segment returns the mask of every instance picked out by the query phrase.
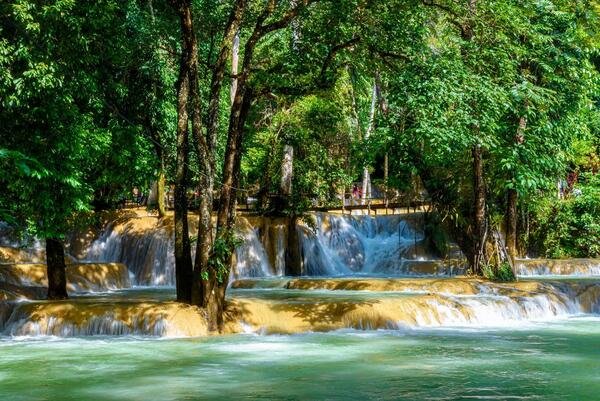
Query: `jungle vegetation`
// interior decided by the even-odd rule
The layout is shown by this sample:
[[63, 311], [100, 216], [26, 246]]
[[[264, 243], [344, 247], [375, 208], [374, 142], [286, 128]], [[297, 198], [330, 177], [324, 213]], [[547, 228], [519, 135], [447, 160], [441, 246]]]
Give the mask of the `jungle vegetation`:
[[[314, 205], [338, 205], [356, 183], [364, 196], [375, 194], [402, 201], [425, 198], [431, 203], [436, 222], [452, 232], [475, 274], [500, 268], [517, 256], [531, 253], [551, 257], [600, 257], [600, 15], [600, 2], [593, 0], [107, 0], [84, 2], [72, 0], [7, 0], [0, 4], [0, 217], [24, 236], [46, 240], [50, 298], [66, 298], [63, 239], [89, 212], [115, 207], [136, 187], [158, 191], [156, 211], [165, 216], [164, 189], [174, 185], [175, 250], [178, 300], [205, 307], [213, 330], [220, 328], [231, 256], [237, 240], [233, 232], [237, 202], [253, 197], [260, 213], [284, 215], [294, 219]], [[199, 221], [198, 238], [192, 241], [188, 232], [188, 191], [199, 188], [199, 198], [193, 207]]]

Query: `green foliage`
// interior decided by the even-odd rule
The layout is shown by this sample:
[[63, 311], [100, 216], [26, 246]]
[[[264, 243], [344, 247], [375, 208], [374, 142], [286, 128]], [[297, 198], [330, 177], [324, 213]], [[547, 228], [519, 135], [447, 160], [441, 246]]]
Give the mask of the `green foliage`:
[[516, 280], [516, 278], [509, 263], [507, 262], [502, 262], [499, 266], [495, 266], [487, 264], [482, 267], [483, 276], [489, 280], [501, 282], [512, 282]]
[[549, 199], [539, 202], [535, 210], [535, 224], [531, 240], [531, 247], [544, 256], [552, 258], [585, 257], [600, 257], [600, 176], [589, 176], [581, 179], [586, 183], [578, 187], [582, 194], [578, 196], [573, 195], [561, 202], [555, 199]]
[[[142, 80], [146, 66], [139, 64], [143, 48], [154, 46], [141, 33], [144, 29], [140, 13], [134, 2], [123, 4], [117, 1], [103, 0], [90, 5], [69, 1], [53, 3], [17, 0], [0, 4], [0, 142], [3, 149], [0, 158], [4, 168], [0, 183], [4, 189], [0, 200], [1, 218], [38, 237], [62, 237], [79, 219], [73, 216], [87, 211], [101, 199], [105, 202], [113, 201], [132, 187], [148, 181], [156, 165], [152, 144], [143, 138], [145, 117], [134, 112], [143, 109], [141, 91], [135, 84], [144, 84], [143, 88], [152, 88], [151, 84]], [[165, 101], [160, 109], [170, 110]], [[144, 113], [154, 109], [146, 107]]]
[[294, 149], [292, 195], [287, 212], [298, 215], [315, 204], [340, 203], [338, 196], [342, 188], [352, 182], [351, 169], [348, 168], [347, 161], [351, 151], [352, 132], [346, 117], [348, 111], [347, 82], [341, 81], [328, 93], [322, 93], [300, 97], [289, 105], [282, 105], [280, 110], [268, 119], [270, 123], [249, 138], [242, 166], [242, 170], [248, 182], [255, 182], [257, 186], [265, 186], [269, 193], [278, 193], [281, 176], [281, 166], [284, 145], [291, 145]]
[[[532, 2], [508, 0], [478, 1], [476, 10], [469, 10], [468, 2], [321, 0], [302, 9], [297, 19], [261, 38], [248, 65], [248, 86], [255, 95], [246, 125], [240, 184], [250, 194], [278, 194], [283, 148], [290, 144], [294, 149], [292, 194], [280, 211], [296, 217], [315, 204], [339, 204], [339, 193], [359, 179], [365, 165], [380, 183], [383, 155], [389, 155], [390, 178], [386, 185], [406, 192], [422, 181], [442, 214], [468, 234], [473, 210], [471, 150], [475, 144], [483, 148], [488, 220], [502, 221], [507, 189], [517, 190], [522, 207], [548, 197], [569, 165], [591, 172], [600, 170], [600, 98], [599, 9], [597, 1], [548, 0]], [[180, 51], [177, 17], [168, 2], [100, 0], [90, 4], [73, 1], [12, 0], [0, 3], [0, 186], [0, 219], [39, 236], [60, 236], [89, 209], [110, 206], [134, 186], [147, 188], [158, 171], [165, 170], [168, 182], [174, 171], [176, 107], [175, 92]], [[548, 256], [597, 255], [596, 179], [590, 176], [581, 196], [555, 206], [541, 202], [533, 221], [537, 246]], [[203, 114], [223, 29], [234, 2], [193, 0], [198, 49], [199, 72]], [[230, 107], [228, 70], [221, 92], [216, 166], [222, 165]], [[240, 59], [266, 1], [249, 0], [240, 29]], [[215, 261], [225, 261], [234, 239], [218, 239]], [[275, 8], [265, 25], [281, 19], [291, 2], [274, 2]], [[375, 80], [379, 89], [374, 126], [370, 120], [371, 89]], [[191, 186], [199, 182], [199, 161], [194, 151], [190, 158]]]
[[[209, 261], [209, 266], [216, 276], [218, 283], [224, 283], [225, 278], [229, 276], [231, 258], [235, 248], [242, 244], [242, 239], [235, 234], [232, 229], [220, 233], [214, 241]], [[209, 271], [202, 271], [202, 280], [209, 280]]]

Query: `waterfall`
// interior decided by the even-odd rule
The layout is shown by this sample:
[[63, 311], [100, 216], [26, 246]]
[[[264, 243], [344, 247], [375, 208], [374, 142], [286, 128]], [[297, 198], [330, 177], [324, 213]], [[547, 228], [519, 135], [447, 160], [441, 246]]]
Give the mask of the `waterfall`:
[[[464, 273], [465, 266], [461, 260], [438, 260], [427, 246], [427, 242], [420, 223], [420, 216], [363, 216], [317, 213], [310, 215], [315, 224], [298, 224], [297, 228], [302, 258], [303, 275], [313, 276], [362, 275], [451, 275]], [[160, 223], [157, 219], [150, 217], [137, 217], [107, 225], [98, 238], [89, 247], [84, 257], [86, 261], [124, 263], [130, 269], [133, 284], [147, 286], [173, 286], [175, 282], [175, 270], [172, 227]], [[285, 272], [285, 256], [289, 229], [283, 219], [258, 218], [250, 222], [250, 218], [240, 217], [236, 229], [242, 243], [235, 251], [236, 256], [231, 278], [283, 276]]]
[[[232, 311], [239, 310], [240, 330], [244, 329], [262, 333], [295, 333], [309, 331], [324, 331], [348, 328], [365, 330], [446, 327], [479, 327], [522, 326], [524, 322], [536, 322], [568, 318], [583, 314], [592, 314], [600, 312], [600, 283], [544, 283], [532, 282], [505, 284], [496, 284], [462, 278], [458, 280], [448, 279], [381, 280], [341, 279], [295, 279], [281, 284], [284, 289], [272, 289], [262, 297], [251, 291], [246, 297], [243, 291], [232, 299]], [[304, 289], [299, 294], [297, 287]], [[245, 283], [246, 292], [249, 283]]]
[[[113, 223], [108, 224], [97, 239], [91, 243], [83, 259], [90, 262], [117, 262], [125, 264], [129, 269], [132, 275], [132, 281], [134, 285], [148, 286], [175, 286], [175, 280], [174, 237], [170, 226], [163, 226], [154, 218], [134, 218], [129, 220], [124, 224]], [[272, 267], [264, 247], [258, 235], [258, 230], [250, 225], [244, 218], [240, 218], [236, 228], [238, 237], [242, 240], [242, 244], [236, 249], [236, 264], [233, 268], [232, 278], [251, 277], [264, 277], [283, 273], [285, 261], [284, 256], [284, 247], [277, 251], [275, 268]], [[279, 231], [276, 239], [278, 247], [284, 241], [283, 234]], [[192, 258], [196, 248], [192, 245]]]
[[516, 262], [516, 270], [518, 275], [523, 276], [543, 276], [547, 275], [566, 276], [600, 276], [600, 259], [566, 259], [562, 260], [540, 259], [523, 259]]
[[[397, 215], [372, 217], [370, 216], [342, 215], [314, 213], [315, 232], [307, 227], [299, 227], [305, 275], [351, 275], [360, 274], [406, 275], [419, 274], [442, 275], [462, 273], [456, 261], [445, 269], [441, 268], [445, 263], [436, 258], [431, 250], [427, 249], [424, 232], [420, 229], [418, 220]], [[426, 265], [431, 267], [429, 271], [425, 270]]]
[[81, 298], [55, 303], [26, 302], [0, 303], [0, 333], [12, 336], [58, 336], [63, 337], [101, 335], [141, 335], [166, 337], [199, 336], [207, 334], [206, 323], [201, 313], [197, 308], [173, 302], [127, 302], [119, 301], [103, 302]]
[[139, 230], [135, 223], [135, 219], [124, 225], [109, 224], [98, 238], [90, 246], [85, 257], [86, 261], [107, 262], [117, 262], [124, 263], [131, 273], [134, 285], [153, 286], [175, 286], [174, 240], [165, 227], [155, 226], [147, 230]]
[[[254, 290], [248, 285], [254, 281], [248, 279], [244, 290], [233, 289], [229, 296], [226, 332], [241, 332], [245, 330], [267, 333], [293, 333], [351, 328], [364, 330], [445, 327], [479, 327], [520, 326], [524, 322], [563, 319], [578, 315], [600, 313], [600, 283], [572, 282], [528, 282], [504, 284], [492, 283], [471, 279], [295, 279], [268, 287], [262, 287], [264, 280], [255, 280], [257, 286]], [[14, 336], [50, 336], [129, 335], [172, 336], [202, 336], [207, 334], [205, 321], [200, 309], [170, 301], [149, 300], [134, 291], [125, 296], [89, 297], [77, 297], [61, 302], [26, 301], [16, 302], [0, 302], [0, 334]]]
[[236, 262], [234, 266], [234, 277], [265, 277], [272, 276], [273, 274], [265, 249], [258, 236], [258, 229], [248, 227], [237, 234], [242, 240], [242, 244], [236, 248]]

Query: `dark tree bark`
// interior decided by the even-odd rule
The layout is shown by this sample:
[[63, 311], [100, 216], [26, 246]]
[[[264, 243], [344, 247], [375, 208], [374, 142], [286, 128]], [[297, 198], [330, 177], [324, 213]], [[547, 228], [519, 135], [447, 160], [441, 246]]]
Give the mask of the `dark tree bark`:
[[297, 227], [298, 218], [295, 216], [291, 216], [288, 221], [288, 229], [287, 242], [285, 252], [285, 274], [291, 276], [298, 276], [302, 275], [302, 267], [303, 263], [299, 237]]
[[[196, 257], [194, 267], [194, 284], [192, 288], [192, 303], [209, 308], [208, 301], [214, 291], [216, 276], [211, 270], [209, 265], [211, 252], [214, 242], [213, 234], [212, 213], [215, 166], [215, 150], [218, 127], [220, 96], [224, 78], [227, 61], [231, 51], [236, 33], [239, 28], [247, 0], [239, 0], [232, 11], [225, 29], [220, 51], [213, 71], [207, 121], [208, 122], [206, 138], [202, 136], [201, 125], [200, 100], [198, 86], [197, 57], [193, 61], [191, 74], [192, 78], [193, 118], [193, 131], [198, 147], [198, 153], [201, 164], [200, 180], [202, 188], [200, 201], [198, 239], [196, 249]], [[212, 316], [213, 311], [208, 311], [208, 316]]]
[[208, 272], [208, 280], [203, 280], [204, 288], [204, 306], [207, 311], [209, 331], [222, 330], [225, 305], [225, 294], [228, 283], [234, 248], [233, 237], [233, 228], [235, 221], [235, 215], [237, 188], [239, 184], [239, 173], [242, 153], [243, 129], [250, 107], [252, 96], [251, 89], [238, 86], [236, 101], [242, 103], [234, 103], [231, 114], [230, 127], [223, 171], [223, 180], [217, 220], [217, 239], [224, 241], [224, 245], [228, 248], [225, 259], [220, 261], [223, 265], [228, 267], [226, 271], [220, 273], [213, 269]]
[[[261, 38], [270, 33], [288, 26], [293, 19], [299, 14], [300, 9], [311, 3], [313, 0], [303, 0], [291, 8], [278, 20], [266, 24], [266, 20], [274, 13], [277, 4], [276, 0], [268, 0], [263, 10], [258, 16], [253, 30], [244, 47], [244, 54], [241, 71], [237, 76], [237, 87], [233, 98], [229, 121], [227, 145], [224, 160], [222, 181], [219, 207], [217, 215], [217, 225], [215, 241], [222, 241], [219, 246], [223, 245], [227, 251], [217, 255], [213, 245], [213, 253], [209, 262], [216, 266], [226, 266], [226, 271], [219, 272], [209, 266], [207, 279], [202, 281], [204, 286], [202, 293], [204, 297], [203, 305], [207, 312], [209, 331], [222, 330], [225, 302], [225, 292], [229, 278], [229, 270], [235, 245], [232, 231], [235, 220], [235, 212], [237, 189], [239, 185], [239, 172], [240, 168], [245, 124], [254, 96], [253, 90], [248, 83], [255, 48]], [[232, 29], [227, 31], [224, 41], [228, 47], [222, 46], [219, 59], [228, 57], [237, 28], [233, 29], [233, 24], [228, 24]], [[209, 133], [208, 142], [211, 147], [211, 133], [216, 132], [212, 127], [216, 125], [218, 105], [216, 100], [214, 105], [209, 104]], [[245, 1], [237, 1], [229, 21], [240, 21], [245, 8]], [[213, 78], [212, 93], [215, 88], [219, 89], [222, 82], [222, 70], [215, 68]], [[211, 120], [211, 115], [215, 116], [215, 121]], [[219, 98], [211, 96], [211, 100]]]
[[46, 252], [47, 266], [48, 288], [48, 300], [54, 300], [67, 299], [68, 297], [66, 286], [66, 269], [64, 249], [61, 240], [54, 238], [46, 238]]
[[202, 305], [202, 267], [207, 266], [211, 243], [211, 233], [212, 227], [211, 223], [213, 174], [213, 167], [211, 161], [212, 153], [207, 144], [202, 132], [202, 120], [198, 70], [198, 48], [197, 39], [192, 27], [190, 41], [190, 67], [189, 71], [192, 124], [192, 134], [195, 140], [200, 164], [200, 191], [199, 222], [196, 249], [196, 256], [194, 264], [191, 291], [191, 304]]
[[192, 274], [191, 246], [189, 236], [187, 213], [188, 209], [186, 193], [187, 189], [189, 169], [188, 165], [189, 157], [188, 103], [190, 88], [190, 73], [194, 36], [191, 9], [191, 1], [171, 1], [180, 16], [182, 40], [182, 50], [179, 76], [177, 84], [177, 111], [178, 115], [177, 128], [177, 162], [175, 182], [174, 204], [175, 230], [175, 251], [176, 277], [177, 300], [183, 302], [191, 302]]

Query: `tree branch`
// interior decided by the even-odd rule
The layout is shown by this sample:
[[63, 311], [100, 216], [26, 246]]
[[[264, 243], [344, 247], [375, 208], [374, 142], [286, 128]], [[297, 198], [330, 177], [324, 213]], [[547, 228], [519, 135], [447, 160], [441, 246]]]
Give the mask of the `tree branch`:
[[342, 50], [346, 49], [360, 42], [361, 38], [357, 36], [347, 41], [333, 46], [329, 51], [324, 61], [320, 71], [319, 80], [322, 83], [324, 83], [326, 78], [325, 77], [327, 70], [337, 54]]
[[466, 31], [465, 26], [460, 22], [461, 16], [457, 13], [450, 7], [446, 5], [435, 2], [432, 0], [422, 0], [423, 5], [439, 9], [447, 14], [453, 18], [447, 20], [456, 27], [458, 28], [461, 33], [461, 36], [466, 36]]

